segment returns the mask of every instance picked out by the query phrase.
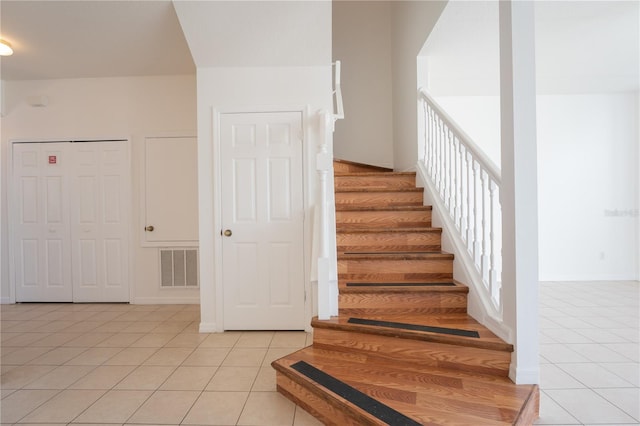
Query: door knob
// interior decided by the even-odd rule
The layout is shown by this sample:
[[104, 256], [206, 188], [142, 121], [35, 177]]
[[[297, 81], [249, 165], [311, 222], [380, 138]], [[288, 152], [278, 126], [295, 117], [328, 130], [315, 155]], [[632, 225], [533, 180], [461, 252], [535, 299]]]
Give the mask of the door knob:
[[152, 225], [147, 226], [145, 227], [145, 231], [151, 232], [154, 231], [154, 226]]
[[224, 231], [224, 236], [230, 237], [232, 235], [232, 231], [228, 229]]

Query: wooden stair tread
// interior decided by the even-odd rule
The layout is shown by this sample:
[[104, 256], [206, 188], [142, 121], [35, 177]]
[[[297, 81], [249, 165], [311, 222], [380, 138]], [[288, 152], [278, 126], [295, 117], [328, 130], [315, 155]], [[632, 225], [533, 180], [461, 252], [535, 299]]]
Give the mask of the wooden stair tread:
[[272, 365], [281, 375], [300, 384], [309, 390], [329, 399], [329, 403], [338, 405], [347, 410], [353, 410], [356, 418], [361, 417], [360, 424], [389, 424], [383, 420], [371, 421], [366, 411], [366, 403], [362, 409], [347, 397], [342, 397], [291, 367], [297, 363], [304, 362], [385, 406], [411, 419], [417, 424], [501, 424], [530, 423], [534, 420], [522, 418], [528, 412], [522, 407], [537, 403], [538, 390], [536, 385], [516, 385], [506, 378], [427, 366], [407, 365], [364, 355], [356, 355], [309, 347], [276, 361]]
[[[443, 343], [509, 352], [513, 352], [513, 346], [505, 342], [466, 313], [445, 313], [447, 314], [413, 315], [385, 315], [381, 316], [371, 315], [340, 315], [327, 320], [319, 320], [315, 317], [312, 321], [312, 326], [317, 328], [338, 329], [394, 337]], [[470, 331], [478, 332], [479, 337], [470, 337], [434, 332], [351, 323], [348, 321], [353, 317], [369, 320], [375, 320], [429, 327]]]
[[333, 176], [340, 177], [366, 177], [373, 176], [377, 177], [390, 176], [390, 177], [395, 176], [416, 176], [416, 172], [405, 172], [383, 171], [373, 171], [369, 172], [335, 172]]
[[403, 211], [431, 211], [433, 207], [429, 206], [367, 206], [358, 206], [340, 205], [336, 205], [336, 212], [342, 211], [349, 212], [349, 211], [356, 212], [384, 211], [402, 212]]
[[[433, 278], [428, 280], [420, 279], [406, 279], [395, 281], [392, 283], [402, 283], [404, 282], [409, 283], [426, 282], [437, 283], [441, 282], [444, 283], [453, 282], [459, 286], [466, 287], [465, 284], [457, 280], [450, 278]], [[385, 279], [380, 280], [362, 279], [345, 279], [344, 282], [348, 281], [353, 282], [365, 282], [384, 283], [391, 282]]]
[[340, 293], [348, 294], [351, 293], [384, 293], [388, 292], [409, 293], [434, 292], [457, 293], [462, 293], [467, 294], [469, 290], [467, 286], [462, 285], [452, 280], [439, 282], [435, 281], [426, 282], [425, 280], [410, 282], [409, 281], [388, 283], [389, 282], [371, 282], [371, 279], [367, 282], [351, 280], [340, 280], [339, 285]]
[[438, 259], [444, 259], [451, 260], [454, 258], [453, 254], [439, 251], [429, 252], [413, 252], [409, 251], [403, 252], [366, 252], [366, 253], [354, 251], [349, 251], [351, 252], [338, 253], [338, 260], [415, 260]]
[[417, 193], [425, 191], [423, 188], [407, 188], [403, 187], [395, 188], [385, 188], [375, 187], [371, 188], [365, 187], [348, 187], [342, 188], [338, 187], [334, 189], [336, 193], [353, 193], [364, 192], [369, 193], [374, 192], [378, 192], [382, 193], [387, 192], [415, 192]]
[[438, 232], [442, 232], [442, 228], [438, 227], [406, 227], [402, 228], [394, 227], [357, 227], [346, 225], [340, 225], [336, 227], [336, 233], [421, 233]]

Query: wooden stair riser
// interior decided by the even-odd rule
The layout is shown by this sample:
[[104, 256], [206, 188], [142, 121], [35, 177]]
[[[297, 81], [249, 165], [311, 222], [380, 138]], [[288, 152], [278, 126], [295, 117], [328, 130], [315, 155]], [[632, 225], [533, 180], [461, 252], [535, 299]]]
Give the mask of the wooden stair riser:
[[376, 232], [338, 231], [336, 237], [338, 252], [391, 252], [398, 251], [402, 252], [411, 251], [441, 251], [441, 229], [432, 229], [434, 230], [417, 231], [389, 232], [382, 231]]
[[345, 226], [365, 228], [377, 227], [384, 228], [402, 228], [431, 227], [431, 210], [401, 211], [342, 211], [338, 209], [336, 212], [336, 227]]
[[413, 292], [409, 290], [405, 292], [373, 293], [339, 293], [339, 315], [375, 315], [382, 314], [386, 315], [456, 313], [465, 313], [467, 306], [467, 295], [463, 293], [445, 292]]
[[394, 282], [400, 280], [426, 280], [453, 277], [453, 261], [449, 259], [429, 259], [407, 260], [390, 260], [386, 259], [372, 260], [358, 260], [338, 259], [338, 278], [341, 280], [363, 280], [386, 281]]
[[335, 397], [329, 395], [322, 389], [312, 384], [302, 380], [298, 382], [278, 371], [276, 376], [277, 390], [289, 399], [301, 407], [328, 426], [370, 426], [385, 425], [385, 423], [363, 413], [341, 400]]
[[315, 328], [313, 338], [314, 347], [336, 351], [349, 352], [358, 352], [373, 357], [410, 364], [474, 372], [507, 377], [512, 353], [497, 350], [410, 339], [400, 339], [396, 337], [382, 335], [322, 328]]
[[410, 189], [415, 188], [415, 174], [397, 173], [373, 173], [365, 175], [365, 174], [334, 175], [334, 185], [336, 189], [387, 189], [405, 188]]
[[344, 192], [336, 191], [335, 196], [335, 202], [336, 206], [423, 206], [423, 191], [378, 191], [374, 192], [364, 191], [354, 191]]

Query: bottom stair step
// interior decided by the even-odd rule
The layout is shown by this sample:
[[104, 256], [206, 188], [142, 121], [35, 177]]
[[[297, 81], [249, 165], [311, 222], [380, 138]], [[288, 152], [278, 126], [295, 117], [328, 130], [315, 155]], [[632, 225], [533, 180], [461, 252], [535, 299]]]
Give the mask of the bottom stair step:
[[277, 372], [277, 385], [279, 391], [328, 425], [438, 425], [531, 424], [538, 417], [539, 391], [537, 385], [515, 385], [507, 378], [425, 366], [412, 366], [359, 354], [336, 352], [312, 347], [308, 347], [271, 363]]

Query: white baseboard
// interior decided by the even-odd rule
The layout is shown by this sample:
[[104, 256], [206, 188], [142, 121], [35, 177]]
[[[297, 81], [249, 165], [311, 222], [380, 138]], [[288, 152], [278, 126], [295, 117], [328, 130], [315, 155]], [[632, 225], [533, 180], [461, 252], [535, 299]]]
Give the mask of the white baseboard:
[[131, 300], [131, 304], [199, 304], [200, 302], [199, 297], [175, 297], [171, 298], [161, 297], [137, 297]]
[[540, 369], [535, 367], [527, 369], [523, 368], [517, 368], [512, 364], [509, 371], [509, 377], [514, 383], [519, 384], [540, 384]]
[[199, 332], [202, 333], [214, 333], [219, 332], [222, 331], [217, 329], [216, 323], [207, 323], [201, 322], [199, 326]]
[[640, 280], [640, 277], [634, 276], [631, 274], [587, 274], [583, 275], [579, 274], [551, 274], [547, 275], [541, 272], [539, 279], [542, 282], [569, 282], [574, 281], [578, 282], [601, 281], [636, 281]]
[[[143, 297], [139, 298], [135, 298], [129, 303], [142, 305], [145, 304], [200, 304], [199, 297], [192, 297], [170, 298], [166, 298], [150, 297], [148, 298]], [[15, 304], [9, 297], [2, 297], [0, 300], [0, 304]]]

